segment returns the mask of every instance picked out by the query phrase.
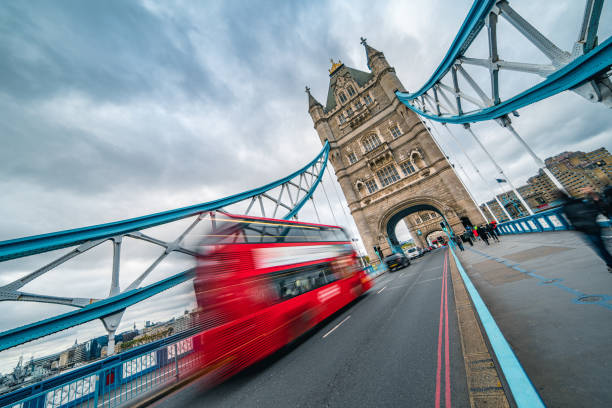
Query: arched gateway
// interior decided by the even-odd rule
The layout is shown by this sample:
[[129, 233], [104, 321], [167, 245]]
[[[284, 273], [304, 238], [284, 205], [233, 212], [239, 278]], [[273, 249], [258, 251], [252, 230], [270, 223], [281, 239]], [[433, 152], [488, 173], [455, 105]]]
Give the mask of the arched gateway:
[[[329, 141], [331, 146], [330, 160], [370, 258], [377, 259], [373, 246], [380, 246], [385, 255], [390, 253], [393, 246], [398, 244], [394, 229], [398, 222], [404, 219], [414, 239], [423, 247], [427, 237], [443, 218], [455, 232], [461, 233], [468, 224], [476, 225], [485, 222], [474, 202], [420, 119], [396, 99], [394, 91], [405, 90], [381, 51], [371, 47], [362, 39], [366, 52], [369, 72], [360, 71], [332, 61], [327, 99], [324, 108], [310, 93], [310, 89], [306, 88], [309, 100], [309, 112], [322, 143]], [[406, 217], [416, 212], [437, 213], [421, 225]]]

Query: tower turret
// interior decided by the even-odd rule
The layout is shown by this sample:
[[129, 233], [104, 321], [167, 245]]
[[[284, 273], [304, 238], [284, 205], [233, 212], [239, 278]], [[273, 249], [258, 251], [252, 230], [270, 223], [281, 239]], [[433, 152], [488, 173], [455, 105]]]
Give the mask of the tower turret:
[[305, 91], [308, 95], [308, 104], [309, 102], [308, 109], [309, 113], [312, 119], [315, 123], [322, 118], [324, 114], [322, 105], [313, 97], [308, 86], [306, 86]]
[[405, 91], [403, 86], [395, 74], [395, 69], [389, 64], [384, 55], [384, 53], [375, 49], [368, 44], [366, 38], [361, 37], [361, 44], [364, 45], [367, 59], [368, 67], [374, 75], [380, 77], [381, 84], [385, 92], [391, 101], [392, 101], [396, 98], [395, 93], [396, 90]]

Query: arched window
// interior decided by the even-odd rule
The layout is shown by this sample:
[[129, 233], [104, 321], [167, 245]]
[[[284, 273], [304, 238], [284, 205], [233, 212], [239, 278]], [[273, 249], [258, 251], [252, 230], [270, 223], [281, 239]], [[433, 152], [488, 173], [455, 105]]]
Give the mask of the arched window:
[[339, 98], [341, 102], [341, 103], [345, 103], [347, 100], [347, 98], [345, 94], [343, 93], [345, 92], [340, 92], [339, 94]]
[[381, 144], [380, 140], [376, 134], [372, 133], [363, 138], [362, 143], [366, 152], [368, 152], [374, 149]]
[[356, 92], [355, 91], [351, 85], [350, 84], [347, 88], [347, 90], [349, 94], [350, 97], [354, 96]]

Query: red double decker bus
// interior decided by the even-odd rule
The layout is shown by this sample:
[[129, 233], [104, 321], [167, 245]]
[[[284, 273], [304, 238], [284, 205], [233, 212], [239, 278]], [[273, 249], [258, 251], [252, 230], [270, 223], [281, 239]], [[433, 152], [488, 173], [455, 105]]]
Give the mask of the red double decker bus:
[[197, 274], [194, 283], [200, 318], [204, 331], [194, 339], [194, 345], [201, 354], [205, 371], [213, 372], [216, 379], [224, 379], [276, 351], [366, 292], [371, 286], [370, 280], [359, 264], [357, 255], [346, 233], [339, 227], [281, 220], [224, 215], [215, 219], [215, 228], [205, 234], [202, 242]]

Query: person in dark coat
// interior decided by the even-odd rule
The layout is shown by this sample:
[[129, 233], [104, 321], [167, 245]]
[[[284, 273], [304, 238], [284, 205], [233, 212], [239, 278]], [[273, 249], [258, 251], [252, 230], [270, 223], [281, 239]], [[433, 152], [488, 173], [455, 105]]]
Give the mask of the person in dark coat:
[[454, 241], [457, 245], [461, 251], [464, 251], [464, 247], [461, 239], [458, 235], [454, 235], [453, 239]]
[[489, 223], [487, 227], [488, 228], [487, 231], [492, 238], [497, 242], [500, 242], [496, 229], [496, 225], [492, 223]]
[[483, 225], [481, 225], [477, 230], [479, 235], [484, 242], [485, 242], [487, 246], [491, 244], [489, 244], [489, 239], [487, 230], [485, 226]]
[[[596, 220], [601, 211], [596, 199], [588, 199], [582, 200], [570, 197], [560, 192], [560, 194], [565, 202], [563, 206], [564, 211], [567, 217], [577, 231], [581, 232], [586, 242], [607, 265], [608, 271], [612, 273], [612, 256], [606, 247], [601, 235], [601, 227]], [[588, 195], [595, 196], [592, 192]]]
[[463, 234], [463, 238], [464, 242], [467, 242], [471, 245], [469, 246], [473, 246], [473, 234], [472, 236], [471, 230], [466, 230]]

